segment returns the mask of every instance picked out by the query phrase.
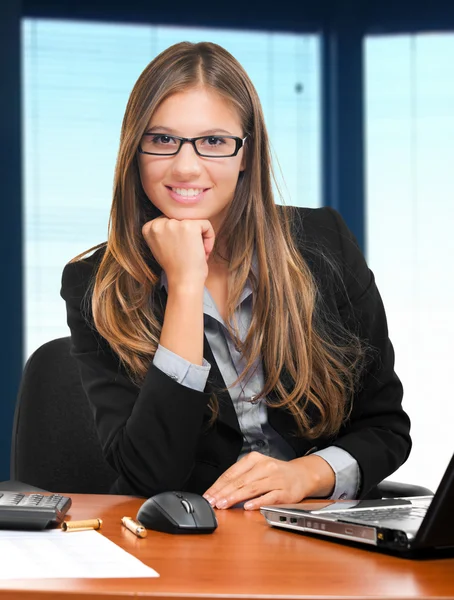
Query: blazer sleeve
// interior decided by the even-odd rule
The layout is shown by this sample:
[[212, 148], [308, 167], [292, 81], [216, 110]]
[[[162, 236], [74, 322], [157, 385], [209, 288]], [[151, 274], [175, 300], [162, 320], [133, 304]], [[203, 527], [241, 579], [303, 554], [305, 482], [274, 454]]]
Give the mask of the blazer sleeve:
[[361, 487], [358, 495], [364, 496], [367, 492], [397, 469], [407, 458], [411, 449], [410, 420], [402, 406], [403, 387], [394, 370], [394, 350], [389, 338], [385, 309], [372, 272], [368, 267], [356, 240], [339, 213], [331, 208], [324, 208], [325, 222], [337, 255], [341, 257], [343, 292], [337, 296], [337, 308], [345, 326], [359, 335], [370, 347], [369, 357], [353, 402], [351, 415], [332, 444], [346, 450], [357, 460], [361, 473]]
[[116, 488], [125, 493], [147, 496], [169, 489], [182, 489], [194, 466], [197, 440], [204, 422], [204, 415], [210, 398], [210, 394], [191, 389], [180, 384], [151, 363], [143, 383], [140, 388], [133, 383], [108, 343], [96, 332], [91, 316], [89, 288], [94, 274], [93, 262], [91, 258], [68, 264], [63, 271], [61, 294], [66, 303], [68, 324], [71, 332], [71, 353], [78, 361], [83, 387], [92, 406], [100, 439], [106, 459], [119, 475]]

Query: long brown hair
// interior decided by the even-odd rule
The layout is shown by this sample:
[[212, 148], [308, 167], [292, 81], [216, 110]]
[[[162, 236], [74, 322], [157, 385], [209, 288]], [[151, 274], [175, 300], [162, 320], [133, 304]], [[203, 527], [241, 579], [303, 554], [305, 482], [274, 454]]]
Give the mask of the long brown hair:
[[[276, 206], [272, 190], [272, 171], [268, 136], [258, 95], [246, 72], [230, 53], [216, 44], [182, 42], [169, 48], [156, 57], [142, 72], [131, 93], [123, 120], [115, 177], [107, 245], [93, 284], [91, 305], [95, 327], [118, 355], [134, 381], [140, 386], [159, 343], [161, 324], [157, 309], [149, 300], [160, 276], [141, 233], [144, 223], [158, 215], [140, 182], [137, 154], [139, 142], [156, 108], [170, 95], [195, 86], [205, 86], [218, 92], [236, 107], [247, 139], [245, 171], [241, 173], [230, 209], [218, 237], [222, 239], [229, 263], [228, 320], [232, 319], [235, 307], [248, 277], [252, 282], [254, 296], [251, 327], [243, 344], [237, 339], [248, 362], [240, 380], [260, 357], [267, 377], [260, 395], [270, 404], [292, 412], [300, 434], [312, 437], [335, 435], [349, 413], [364, 353], [361, 341], [338, 322], [328, 327], [324, 320], [320, 293], [309, 268], [293, 241], [291, 210]], [[235, 337], [236, 331], [232, 324], [230, 333]]]

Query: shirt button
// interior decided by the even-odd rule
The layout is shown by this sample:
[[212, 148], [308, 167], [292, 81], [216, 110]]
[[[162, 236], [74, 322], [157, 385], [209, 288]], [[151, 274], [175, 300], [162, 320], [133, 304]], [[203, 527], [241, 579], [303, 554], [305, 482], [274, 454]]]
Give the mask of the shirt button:
[[340, 499], [342, 500], [347, 498], [347, 493], [343, 492], [345, 493], [343, 493], [339, 496], [339, 500]]
[[258, 439], [256, 443], [259, 448], [260, 446], [260, 448], [264, 446], [265, 445], [265, 441], [262, 439]]

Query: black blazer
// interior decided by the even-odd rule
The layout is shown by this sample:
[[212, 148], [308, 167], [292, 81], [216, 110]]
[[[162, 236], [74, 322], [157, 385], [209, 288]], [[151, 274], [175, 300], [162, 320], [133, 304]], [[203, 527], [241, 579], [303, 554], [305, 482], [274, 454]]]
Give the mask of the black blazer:
[[[111, 493], [150, 496], [164, 490], [186, 490], [201, 494], [230, 466], [237, 460], [242, 446], [242, 438], [233, 404], [228, 393], [217, 393], [220, 406], [219, 417], [213, 426], [209, 426], [210, 411], [208, 404], [211, 392], [226, 386], [205, 337], [204, 356], [212, 366], [205, 391], [199, 392], [181, 385], [151, 364], [140, 390], [128, 377], [116, 354], [94, 328], [90, 310], [87, 323], [84, 310], [90, 303], [89, 287], [104, 252], [104, 246], [87, 259], [66, 265], [63, 274], [61, 295], [66, 300], [68, 324], [71, 330], [72, 354], [78, 361], [83, 386], [92, 406], [105, 457], [119, 475]], [[297, 457], [332, 444], [344, 449], [357, 460], [361, 473], [361, 497], [406, 461], [411, 447], [409, 420], [401, 405], [403, 390], [394, 368], [394, 353], [388, 335], [385, 311], [373, 277], [356, 242], [339, 214], [331, 208], [299, 209], [293, 222], [295, 239], [318, 284], [326, 316], [341, 317], [348, 328], [353, 328], [376, 349], [363, 376], [361, 388], [355, 395], [351, 416], [334, 439], [307, 439], [297, 435], [293, 417], [286, 410], [268, 408], [269, 423], [293, 448]], [[163, 290], [155, 289], [153, 301], [159, 306], [165, 306], [166, 296]], [[338, 274], [330, 267], [334, 263], [339, 265]]]

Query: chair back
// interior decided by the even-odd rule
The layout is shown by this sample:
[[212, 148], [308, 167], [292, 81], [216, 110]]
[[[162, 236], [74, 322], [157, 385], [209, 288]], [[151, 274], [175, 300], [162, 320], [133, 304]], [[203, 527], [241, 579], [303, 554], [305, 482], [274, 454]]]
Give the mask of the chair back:
[[13, 426], [11, 456], [11, 478], [52, 492], [69, 493], [108, 493], [117, 475], [104, 459], [91, 408], [82, 386], [76, 361], [70, 354], [70, 337], [53, 340], [44, 344], [31, 355], [25, 366], [18, 395]]

